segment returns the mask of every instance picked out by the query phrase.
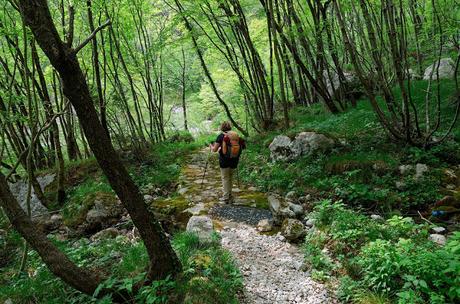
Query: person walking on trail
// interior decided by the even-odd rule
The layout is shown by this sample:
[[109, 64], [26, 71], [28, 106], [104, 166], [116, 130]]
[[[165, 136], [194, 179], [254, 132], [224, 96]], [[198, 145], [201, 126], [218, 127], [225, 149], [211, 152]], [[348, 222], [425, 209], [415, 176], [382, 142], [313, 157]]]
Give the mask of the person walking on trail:
[[234, 171], [237, 168], [242, 150], [246, 148], [245, 141], [241, 138], [239, 136], [237, 132], [231, 130], [232, 128], [231, 123], [226, 121], [222, 123], [220, 129], [223, 132], [217, 136], [215, 143], [210, 145], [211, 152], [219, 152], [219, 160], [223, 189], [223, 194], [222, 201], [227, 204], [233, 202], [232, 187]]

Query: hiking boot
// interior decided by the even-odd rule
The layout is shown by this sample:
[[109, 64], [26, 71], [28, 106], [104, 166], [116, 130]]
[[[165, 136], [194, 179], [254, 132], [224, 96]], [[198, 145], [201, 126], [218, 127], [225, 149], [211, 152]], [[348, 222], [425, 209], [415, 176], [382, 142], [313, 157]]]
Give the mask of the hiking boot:
[[235, 202], [233, 197], [232, 197], [228, 199], [221, 198], [219, 201], [221, 204], [225, 204], [225, 205], [229, 204], [233, 204]]

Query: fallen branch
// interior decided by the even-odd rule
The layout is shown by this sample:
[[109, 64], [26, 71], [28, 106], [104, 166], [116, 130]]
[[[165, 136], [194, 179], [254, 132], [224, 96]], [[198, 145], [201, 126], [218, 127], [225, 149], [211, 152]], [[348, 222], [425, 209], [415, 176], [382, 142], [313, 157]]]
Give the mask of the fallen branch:
[[423, 220], [431, 225], [436, 225], [430, 221], [423, 216], [418, 210], [417, 212], [422, 220]]

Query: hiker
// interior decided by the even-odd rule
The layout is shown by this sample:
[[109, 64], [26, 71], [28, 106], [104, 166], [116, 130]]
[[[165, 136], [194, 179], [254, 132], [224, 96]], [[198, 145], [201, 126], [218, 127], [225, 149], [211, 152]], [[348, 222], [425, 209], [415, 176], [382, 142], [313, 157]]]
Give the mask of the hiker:
[[219, 161], [223, 187], [223, 194], [222, 201], [226, 204], [233, 202], [232, 190], [232, 186], [234, 170], [237, 168], [239, 160], [242, 150], [246, 148], [245, 142], [236, 132], [232, 131], [231, 122], [226, 121], [221, 124], [220, 130], [223, 132], [217, 136], [215, 143], [210, 145], [211, 152], [219, 152]]

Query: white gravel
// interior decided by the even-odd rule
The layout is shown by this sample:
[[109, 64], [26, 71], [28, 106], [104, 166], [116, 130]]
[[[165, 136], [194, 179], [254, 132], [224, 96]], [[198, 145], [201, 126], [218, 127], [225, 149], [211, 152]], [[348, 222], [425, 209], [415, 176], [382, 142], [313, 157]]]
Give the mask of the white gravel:
[[326, 303], [337, 303], [332, 294], [327, 290], [325, 286], [312, 280], [307, 273], [300, 270], [303, 262], [303, 255], [297, 247], [284, 241], [283, 237], [279, 235], [268, 236], [259, 234], [255, 228], [242, 224], [237, 224], [230, 228], [226, 227], [221, 231], [223, 247], [232, 253], [243, 275], [245, 288], [244, 295], [245, 303], [263, 304], [303, 303], [307, 304]]

